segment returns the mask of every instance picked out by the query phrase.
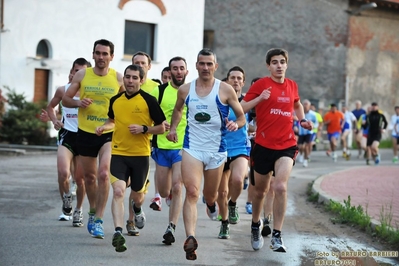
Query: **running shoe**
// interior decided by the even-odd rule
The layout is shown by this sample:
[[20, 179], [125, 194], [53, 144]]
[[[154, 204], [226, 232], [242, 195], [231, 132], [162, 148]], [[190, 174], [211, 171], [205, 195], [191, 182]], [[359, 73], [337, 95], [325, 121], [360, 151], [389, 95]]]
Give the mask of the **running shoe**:
[[222, 221], [222, 216], [219, 214], [218, 213], [217, 220], [218, 221]]
[[298, 161], [299, 163], [303, 163], [304, 159], [304, 156], [303, 155], [299, 155], [298, 157]]
[[220, 230], [218, 237], [220, 239], [228, 239], [230, 238], [229, 233], [229, 223], [223, 223], [222, 221], [221, 225]]
[[89, 217], [88, 218], [87, 229], [90, 234], [93, 234], [94, 226], [95, 226], [94, 222], [95, 218], [95, 214], [93, 213], [88, 213]]
[[264, 243], [264, 240], [261, 234], [261, 232], [263, 228], [263, 221], [264, 220], [260, 219], [260, 225], [259, 227], [255, 227], [251, 226], [251, 240], [252, 248], [256, 251], [262, 248]]
[[139, 231], [136, 227], [134, 221], [131, 221], [127, 220], [126, 224], [127, 234], [130, 236], [137, 236], [139, 235]]
[[61, 221], [69, 221], [71, 218], [71, 216], [67, 216], [62, 213], [59, 217], [58, 220]]
[[206, 212], [208, 216], [211, 220], [215, 221], [217, 220], [218, 212], [218, 207], [216, 203], [215, 206], [215, 212], [210, 213], [212, 212], [210, 211], [208, 206], [206, 206]]
[[172, 199], [172, 194], [168, 194], [170, 195], [166, 198], [165, 197], [165, 201], [168, 207], [170, 207]]
[[375, 165], [378, 165], [380, 162], [380, 155], [378, 154], [375, 158]]
[[162, 242], [167, 245], [170, 245], [175, 242], [175, 239], [174, 235], [175, 229], [171, 226], [173, 225], [168, 225], [168, 226], [163, 237], [164, 240]]
[[143, 210], [141, 210], [140, 213], [134, 213], [134, 221], [136, 226], [140, 229], [144, 228], [146, 220], [146, 218], [145, 214]]
[[154, 197], [156, 198], [152, 198], [151, 201], [150, 208], [151, 208], [155, 211], [161, 211], [162, 201], [161, 203], [161, 198], [159, 197]]
[[118, 252], [123, 252], [127, 250], [126, 244], [126, 241], [124, 237], [120, 231], [115, 231], [115, 232], [112, 239], [112, 246], [115, 247], [115, 251]]
[[368, 159], [366, 159], [366, 165], [370, 165], [370, 160]]
[[246, 210], [247, 214], [252, 214], [252, 203], [247, 202], [246, 205]]
[[329, 150], [327, 150], [326, 153], [327, 156], [330, 156], [331, 155], [331, 151]]
[[261, 232], [262, 236], [266, 237], [271, 234], [270, 222], [271, 220], [271, 215], [269, 215], [265, 218], [264, 218], [263, 222], [264, 226]]
[[64, 194], [63, 199], [62, 211], [64, 215], [71, 216], [72, 214], [72, 195], [67, 196], [67, 195]]
[[272, 236], [270, 247], [270, 249], [271, 249], [276, 252], [286, 252], [286, 248], [283, 243], [283, 241], [281, 237], [278, 237]]
[[393, 157], [392, 162], [395, 164], [399, 162], [397, 161], [399, 161], [397, 156]]
[[305, 159], [303, 162], [303, 167], [306, 167], [304, 168], [308, 167], [308, 159]]
[[78, 210], [76, 208], [73, 214], [73, 221], [72, 223], [73, 227], [82, 227], [84, 225], [83, 220], [83, 214], [81, 210]]
[[102, 239], [104, 238], [104, 232], [102, 224], [104, 222], [101, 220], [96, 220], [94, 223], [94, 228], [92, 236], [95, 238]]
[[196, 250], [198, 247], [198, 243], [194, 236], [192, 236], [190, 235], [185, 241], [183, 246], [184, 250], [186, 253], [186, 259], [189, 260], [195, 260], [197, 259]]
[[237, 224], [240, 220], [240, 218], [238, 212], [238, 207], [236, 206], [228, 206], [228, 215], [229, 213], [228, 217], [229, 223], [233, 224]]

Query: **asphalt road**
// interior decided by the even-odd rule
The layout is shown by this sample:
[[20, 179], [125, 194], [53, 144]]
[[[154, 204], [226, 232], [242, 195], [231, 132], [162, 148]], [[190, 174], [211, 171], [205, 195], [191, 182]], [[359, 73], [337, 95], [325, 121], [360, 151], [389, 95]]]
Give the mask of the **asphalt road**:
[[[93, 239], [87, 231], [85, 226], [81, 228], [73, 228], [70, 222], [57, 221], [61, 211], [61, 201], [59, 197], [56, 173], [56, 152], [29, 152], [20, 156], [0, 155], [0, 266], [17, 265], [160, 265], [315, 265], [316, 252], [329, 252], [328, 256], [321, 254], [328, 259], [334, 259], [331, 255], [331, 251], [350, 250], [369, 250], [370, 246], [364, 245], [359, 238], [339, 234], [339, 228], [333, 233], [327, 214], [321, 214], [310, 204], [306, 203], [306, 190], [308, 183], [321, 175], [364, 163], [360, 160], [340, 161], [334, 164], [322, 151], [314, 153], [308, 168], [304, 168], [300, 165], [295, 166], [289, 185], [289, 200], [283, 235], [285, 243], [288, 249], [288, 253], [274, 253], [268, 248], [270, 239], [266, 237], [264, 247], [260, 251], [254, 252], [250, 243], [250, 222], [251, 216], [245, 213], [245, 203], [247, 192], [243, 191], [238, 203], [241, 222], [230, 227], [231, 239], [219, 241], [218, 236], [220, 223], [209, 220], [205, 212], [205, 206], [200, 199], [198, 205], [197, 239], [199, 244], [197, 261], [186, 261], [183, 249], [183, 243], [185, 239], [183, 223], [181, 217], [176, 230], [176, 243], [171, 246], [162, 245], [162, 237], [168, 223], [168, 208], [164, 201], [162, 212], [156, 212], [149, 208], [150, 200], [153, 195], [153, 186], [151, 186], [144, 205], [147, 221], [139, 236], [126, 236], [128, 251], [117, 254], [111, 244], [112, 235], [114, 230], [111, 213], [112, 189], [107, 205], [104, 220], [105, 240]], [[382, 259], [376, 265], [397, 265], [397, 261]], [[88, 204], [85, 199], [84, 210], [86, 224]], [[390, 150], [383, 152], [383, 157], [390, 158]], [[323, 222], [313, 221], [316, 217]], [[391, 162], [382, 160], [382, 164]], [[125, 204], [129, 201], [126, 195]]]

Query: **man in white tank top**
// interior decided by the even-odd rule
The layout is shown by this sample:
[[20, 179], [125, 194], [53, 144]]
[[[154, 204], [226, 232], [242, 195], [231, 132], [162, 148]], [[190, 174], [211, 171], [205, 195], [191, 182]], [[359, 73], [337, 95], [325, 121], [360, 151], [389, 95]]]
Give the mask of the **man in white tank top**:
[[[59, 190], [62, 201], [63, 201], [62, 208], [63, 215], [70, 217], [72, 216], [72, 196], [70, 188], [69, 179], [71, 171], [77, 185], [77, 200], [75, 210], [73, 213], [73, 226], [78, 227], [83, 226], [83, 221], [82, 206], [85, 194], [85, 189], [82, 169], [77, 162], [77, 156], [76, 137], [78, 129], [77, 116], [78, 108], [69, 108], [62, 106], [61, 100], [70, 84], [57, 88], [54, 96], [50, 101], [47, 107], [47, 113], [49, 118], [53, 124], [55, 129], [59, 131], [57, 157], [57, 163]], [[70, 80], [76, 72], [91, 65], [85, 58], [78, 58], [73, 63], [71, 71]], [[54, 108], [59, 104], [61, 105], [62, 119], [58, 121]]]
[[[183, 217], [187, 239], [184, 244], [184, 250], [186, 254], [186, 259], [193, 260], [197, 259], [196, 251], [198, 244], [195, 235], [195, 230], [197, 215], [197, 203], [203, 175], [204, 179], [203, 193], [207, 207], [207, 213], [211, 220], [216, 220], [218, 213], [216, 202], [218, 189], [222, 174], [223, 166], [227, 156], [225, 134], [227, 130], [233, 131], [245, 125], [246, 121], [242, 108], [232, 87], [214, 77], [214, 73], [218, 67], [215, 54], [209, 49], [205, 48], [199, 52], [197, 59], [196, 66], [198, 73], [198, 78], [190, 83], [182, 85], [178, 91], [178, 96], [172, 116], [170, 131], [167, 137], [170, 141], [177, 142], [176, 128], [181, 119], [184, 107], [187, 106], [187, 124], [183, 146], [181, 171], [186, 193], [183, 209]], [[229, 106], [233, 109], [237, 117], [236, 121], [228, 121]]]

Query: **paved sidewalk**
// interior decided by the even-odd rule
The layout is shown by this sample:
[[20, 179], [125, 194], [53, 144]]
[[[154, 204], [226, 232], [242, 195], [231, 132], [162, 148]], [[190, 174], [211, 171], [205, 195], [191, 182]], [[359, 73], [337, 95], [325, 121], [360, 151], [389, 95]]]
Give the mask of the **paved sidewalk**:
[[361, 205], [372, 219], [372, 225], [380, 225], [381, 215], [383, 210], [384, 216], [392, 214], [391, 226], [395, 228], [399, 227], [399, 166], [386, 164], [377, 166], [373, 165], [369, 166], [359, 166], [344, 170], [338, 171], [323, 175], [316, 180], [313, 186], [313, 192], [318, 192], [320, 196], [318, 200], [323, 201], [331, 199], [342, 204], [344, 200], [348, 200], [348, 196], [350, 195], [352, 206], [356, 206]]

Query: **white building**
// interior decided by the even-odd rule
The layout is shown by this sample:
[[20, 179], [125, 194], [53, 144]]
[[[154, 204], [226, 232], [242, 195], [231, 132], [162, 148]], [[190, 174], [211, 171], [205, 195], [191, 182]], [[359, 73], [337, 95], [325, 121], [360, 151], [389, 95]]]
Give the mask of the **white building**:
[[57, 87], [67, 84], [69, 71], [74, 60], [79, 57], [84, 57], [93, 64], [92, 55], [94, 41], [101, 39], [107, 39], [113, 42], [115, 46], [114, 58], [111, 63], [111, 67], [122, 73], [127, 65], [131, 64], [131, 58], [133, 53], [139, 50], [149, 53], [153, 58], [152, 67], [147, 77], [160, 79], [162, 69], [168, 65], [168, 60], [176, 55], [186, 58], [190, 73], [186, 81], [196, 78], [195, 62], [197, 54], [203, 47], [204, 0], [189, 1], [185, 0], [44, 0], [37, 1], [27, 0], [0, 0], [1, 15], [0, 28], [0, 87], [8, 86], [20, 93], [24, 92], [28, 100], [38, 101], [51, 99]]

